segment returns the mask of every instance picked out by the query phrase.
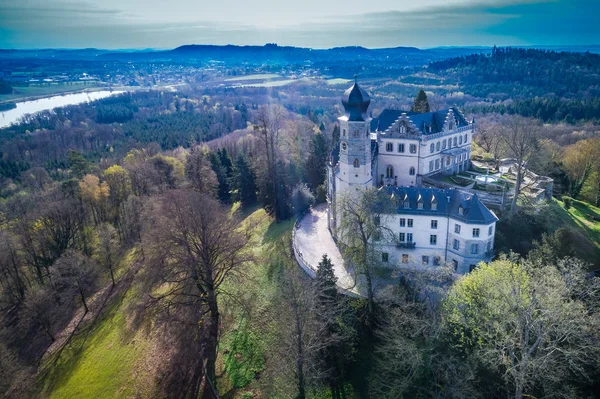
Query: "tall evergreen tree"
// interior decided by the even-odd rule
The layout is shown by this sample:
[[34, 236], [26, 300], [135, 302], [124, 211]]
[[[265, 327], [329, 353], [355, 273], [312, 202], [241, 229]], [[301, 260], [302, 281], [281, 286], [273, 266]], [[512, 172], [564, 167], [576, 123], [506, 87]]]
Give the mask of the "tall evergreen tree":
[[246, 156], [242, 153], [240, 153], [235, 160], [235, 165], [233, 173], [232, 182], [233, 187], [237, 190], [237, 196], [244, 207], [257, 201], [256, 192], [257, 191], [256, 178], [254, 172], [251, 168]]
[[327, 144], [323, 135], [324, 134], [317, 133], [311, 138], [308, 157], [307, 157], [305, 166], [307, 178], [307, 182], [310, 188], [314, 191], [320, 185], [324, 183], [326, 175], [326, 165], [328, 153], [327, 148]]
[[421, 89], [418, 94], [414, 101], [414, 105], [412, 106], [411, 111], [421, 113], [425, 113], [430, 112], [430, 107], [427, 96], [424, 90], [422, 89]]
[[229, 180], [227, 174], [227, 169], [223, 166], [221, 162], [221, 158], [218, 152], [210, 152], [210, 158], [211, 166], [217, 177], [218, 185], [218, 196], [219, 200], [223, 203], [229, 203], [231, 199]]

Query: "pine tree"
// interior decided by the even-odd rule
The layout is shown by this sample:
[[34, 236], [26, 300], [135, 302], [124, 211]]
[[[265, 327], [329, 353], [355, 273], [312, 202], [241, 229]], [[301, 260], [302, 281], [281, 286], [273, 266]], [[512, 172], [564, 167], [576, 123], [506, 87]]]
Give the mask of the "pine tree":
[[257, 189], [256, 182], [256, 178], [254, 172], [251, 168], [249, 162], [244, 154], [240, 153], [236, 159], [232, 180], [233, 186], [237, 191], [238, 198], [243, 206], [247, 206], [257, 201], [256, 193]]
[[430, 112], [430, 107], [428, 101], [427, 95], [423, 89], [421, 89], [418, 94], [414, 101], [414, 105], [412, 106], [411, 111], [421, 113], [426, 113]]
[[322, 134], [319, 133], [312, 136], [310, 143], [309, 155], [306, 161], [305, 168], [306, 172], [307, 182], [310, 188], [314, 191], [320, 185], [324, 183], [326, 175], [326, 165], [328, 154], [325, 138]]
[[217, 177], [218, 185], [218, 196], [219, 200], [223, 203], [229, 203], [231, 198], [229, 180], [227, 176], [227, 172], [226, 168], [222, 165], [221, 160], [220, 154], [217, 152], [210, 152], [210, 158], [211, 166]]
[[319, 294], [320, 302], [334, 299], [337, 295], [336, 282], [337, 284], [337, 277], [336, 277], [333, 269], [333, 265], [331, 261], [325, 253], [318, 265], [316, 275], [316, 283]]

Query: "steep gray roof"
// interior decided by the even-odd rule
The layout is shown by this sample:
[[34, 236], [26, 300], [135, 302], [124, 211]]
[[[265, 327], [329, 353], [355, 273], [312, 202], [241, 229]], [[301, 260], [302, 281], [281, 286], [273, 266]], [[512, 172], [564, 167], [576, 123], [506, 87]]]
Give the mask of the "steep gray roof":
[[363, 121], [366, 119], [366, 115], [370, 102], [370, 97], [367, 92], [358, 85], [355, 80], [355, 82], [353, 86], [346, 90], [342, 96], [342, 103], [349, 121]]
[[[404, 112], [411, 121], [417, 128], [421, 134], [433, 134], [441, 132], [443, 129], [446, 118], [449, 112], [452, 110], [456, 118], [458, 127], [468, 126], [468, 123], [458, 109], [454, 108], [448, 108], [450, 109], [426, 113], [419, 113], [401, 110], [387, 109], [383, 110], [379, 116], [371, 121], [371, 131], [378, 131], [382, 132], [388, 129]], [[427, 126], [431, 126], [431, 131], [428, 131]]]
[[[381, 195], [389, 196], [393, 198], [396, 205], [395, 210], [397, 214], [418, 215], [426, 215], [450, 217], [456, 220], [471, 224], [481, 224], [486, 225], [494, 222], [498, 220], [495, 214], [486, 207], [479, 199], [476, 194], [472, 194], [454, 189], [445, 189], [410, 187], [395, 187], [389, 186], [380, 188]], [[423, 202], [423, 209], [418, 209], [419, 200]], [[432, 209], [432, 202], [437, 202], [437, 209]], [[408, 209], [404, 205], [405, 200], [408, 200]], [[462, 207], [463, 210], [462, 215], [458, 209]]]

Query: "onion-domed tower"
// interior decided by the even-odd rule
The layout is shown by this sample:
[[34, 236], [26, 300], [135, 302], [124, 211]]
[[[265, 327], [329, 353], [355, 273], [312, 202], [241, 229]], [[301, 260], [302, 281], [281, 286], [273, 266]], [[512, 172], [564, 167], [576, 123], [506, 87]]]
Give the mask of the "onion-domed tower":
[[370, 99], [368, 93], [357, 84], [355, 75], [355, 84], [343, 93], [342, 102], [346, 114], [338, 118], [340, 125], [339, 179], [336, 185], [336, 191], [340, 194], [350, 188], [364, 188], [372, 185], [372, 160], [370, 130], [370, 124], [371, 118], [367, 115]]

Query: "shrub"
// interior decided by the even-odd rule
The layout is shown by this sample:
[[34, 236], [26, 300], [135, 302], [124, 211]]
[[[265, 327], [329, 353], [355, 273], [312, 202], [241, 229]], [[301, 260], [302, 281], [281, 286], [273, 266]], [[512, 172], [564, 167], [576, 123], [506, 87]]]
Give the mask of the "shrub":
[[572, 204], [572, 198], [565, 196], [563, 198], [564, 208], [568, 210], [569, 209], [571, 208]]
[[326, 202], [326, 198], [327, 190], [325, 184], [321, 184], [323, 185], [319, 185], [316, 190], [316, 202], [319, 203], [324, 203]]
[[294, 212], [296, 216], [304, 214], [315, 202], [315, 198], [306, 184], [300, 184], [294, 188], [292, 192], [291, 201]]

